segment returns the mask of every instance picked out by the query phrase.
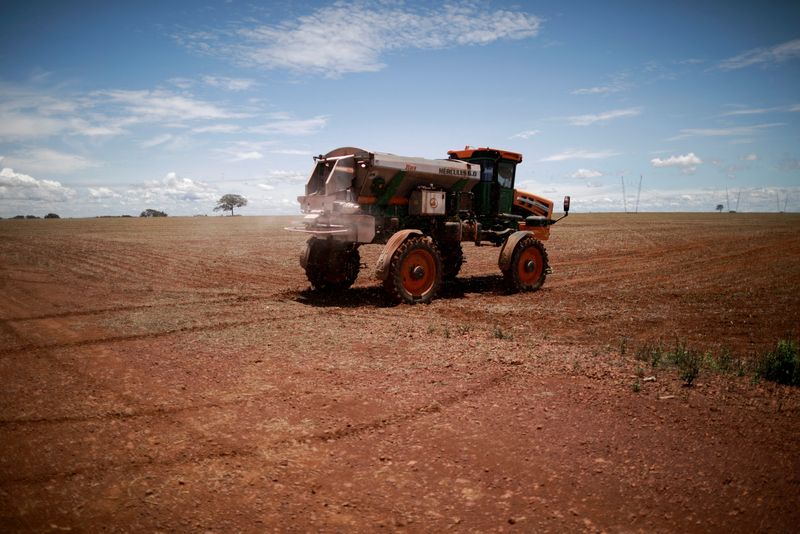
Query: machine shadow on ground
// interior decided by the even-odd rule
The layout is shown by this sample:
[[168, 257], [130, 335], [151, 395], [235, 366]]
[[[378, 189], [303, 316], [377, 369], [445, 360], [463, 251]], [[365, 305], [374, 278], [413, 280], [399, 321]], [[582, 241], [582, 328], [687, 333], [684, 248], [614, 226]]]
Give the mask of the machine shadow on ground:
[[[394, 307], [400, 305], [388, 296], [380, 286], [356, 287], [341, 291], [320, 291], [309, 288], [295, 293], [292, 299], [299, 303], [317, 307], [338, 307], [349, 308], [368, 307], [379, 308]], [[459, 278], [443, 283], [435, 299], [456, 299], [463, 298], [469, 293], [482, 294], [504, 295], [510, 293], [503, 282], [502, 276], [492, 275]]]

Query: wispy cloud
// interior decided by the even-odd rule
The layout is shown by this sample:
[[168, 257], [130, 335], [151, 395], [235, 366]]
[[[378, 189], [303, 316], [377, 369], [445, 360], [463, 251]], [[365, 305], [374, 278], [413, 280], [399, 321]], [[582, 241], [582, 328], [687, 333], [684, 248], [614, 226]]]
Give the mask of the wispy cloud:
[[249, 128], [249, 131], [253, 133], [266, 134], [298, 135], [307, 135], [319, 132], [327, 125], [329, 116], [318, 116], [310, 119], [300, 119], [282, 118]]
[[67, 174], [99, 166], [99, 163], [93, 160], [79, 155], [66, 153], [47, 148], [23, 149], [10, 155], [4, 163], [9, 166], [21, 169], [27, 172], [50, 174]]
[[748, 126], [740, 126], [716, 128], [693, 128], [680, 130], [680, 134], [668, 140], [676, 140], [694, 137], [724, 137], [751, 136], [770, 128], [785, 126], [785, 123], [768, 123]]
[[566, 119], [570, 124], [578, 126], [586, 126], [601, 122], [605, 122], [620, 118], [637, 116], [641, 114], [641, 108], [626, 108], [628, 109], [613, 110], [604, 112], [597, 114], [591, 114], [568, 117]]
[[252, 79], [224, 77], [218, 76], [204, 76], [202, 79], [205, 84], [215, 87], [222, 88], [227, 90], [236, 92], [249, 90], [255, 86], [256, 82]]
[[213, 121], [232, 121], [251, 118], [251, 114], [229, 110], [214, 103], [198, 99], [188, 94], [181, 94], [163, 89], [147, 90], [132, 90], [118, 89], [94, 91], [87, 94], [77, 94], [55, 98], [41, 91], [12, 86], [0, 83], [0, 142], [29, 141], [58, 136], [81, 136], [96, 139], [128, 134], [135, 125], [152, 124], [174, 127], [193, 123]]
[[263, 182], [271, 185], [293, 183], [305, 183], [309, 176], [305, 173], [297, 171], [279, 170], [272, 170], [263, 178]]
[[204, 126], [192, 128], [191, 131], [194, 133], [204, 134], [205, 133], [215, 134], [220, 133], [235, 133], [241, 130], [241, 126], [234, 124], [213, 124], [215, 125]]
[[572, 91], [571, 94], [576, 95], [598, 95], [618, 93], [630, 89], [631, 84], [628, 80], [628, 74], [618, 74], [610, 81], [604, 84], [595, 86], [580, 88]]
[[300, 149], [285, 148], [281, 149], [276, 149], [268, 151], [273, 154], [288, 155], [309, 156], [313, 154], [313, 152], [309, 150], [305, 149]]
[[756, 65], [766, 65], [782, 63], [794, 59], [800, 58], [800, 39], [795, 39], [771, 47], [757, 48], [746, 51], [738, 55], [724, 60], [719, 63], [716, 68], [723, 70], [734, 70]]
[[407, 49], [436, 49], [468, 45], [482, 45], [501, 40], [518, 40], [537, 36], [542, 23], [540, 18], [522, 11], [491, 10], [470, 1], [453, 2], [432, 8], [412, 7], [401, 4], [364, 0], [351, 3], [337, 3], [316, 9], [310, 14], [276, 24], [253, 24], [241, 26], [235, 31], [198, 32], [175, 35], [178, 42], [201, 53], [222, 55], [242, 64], [270, 69], [280, 68], [335, 77], [348, 73], [377, 71], [385, 68], [384, 57], [389, 51]]
[[563, 151], [541, 159], [538, 161], [545, 162], [555, 162], [578, 159], [604, 159], [616, 156], [622, 153], [610, 150], [591, 151], [582, 149], [569, 149], [564, 151]]
[[599, 177], [604, 174], [596, 170], [590, 169], [580, 168], [570, 176], [573, 178], [578, 179], [589, 179]]
[[211, 103], [187, 96], [164, 90], [117, 90], [99, 91], [92, 93], [94, 97], [102, 99], [109, 103], [118, 105], [127, 116], [127, 123], [146, 122], [212, 120], [248, 117], [248, 115], [227, 110]]
[[742, 108], [723, 113], [721, 116], [741, 116], [783, 112], [800, 112], [800, 104], [795, 104], [793, 105], [759, 108]]
[[540, 130], [527, 130], [514, 134], [508, 139], [521, 139], [526, 140], [540, 133]]

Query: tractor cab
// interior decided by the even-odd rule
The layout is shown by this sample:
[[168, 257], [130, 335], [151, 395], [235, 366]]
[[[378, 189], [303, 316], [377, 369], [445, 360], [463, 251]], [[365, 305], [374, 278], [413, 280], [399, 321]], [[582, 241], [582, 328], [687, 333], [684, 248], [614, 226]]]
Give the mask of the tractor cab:
[[474, 208], [477, 215], [488, 216], [511, 213], [514, 200], [514, 187], [516, 166], [522, 161], [522, 154], [491, 148], [480, 148], [466, 147], [462, 150], [454, 150], [448, 151], [449, 159], [455, 159], [475, 164], [479, 164], [481, 168], [480, 181], [473, 189], [474, 197]]

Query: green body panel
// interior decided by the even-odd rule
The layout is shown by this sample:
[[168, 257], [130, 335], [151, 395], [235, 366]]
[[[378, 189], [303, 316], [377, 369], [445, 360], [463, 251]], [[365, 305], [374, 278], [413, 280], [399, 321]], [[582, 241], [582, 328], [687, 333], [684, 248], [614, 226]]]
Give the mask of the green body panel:
[[514, 196], [514, 190], [510, 188], [503, 187], [499, 187], [498, 209], [497, 213], [511, 213], [512, 211]]
[[479, 182], [473, 189], [474, 196], [473, 205], [473, 209], [477, 215], [489, 215], [493, 213], [492, 206], [492, 188], [497, 185], [489, 182]]
[[376, 203], [383, 206], [387, 205], [404, 179], [406, 172], [404, 171], [400, 171], [394, 175], [378, 198]]

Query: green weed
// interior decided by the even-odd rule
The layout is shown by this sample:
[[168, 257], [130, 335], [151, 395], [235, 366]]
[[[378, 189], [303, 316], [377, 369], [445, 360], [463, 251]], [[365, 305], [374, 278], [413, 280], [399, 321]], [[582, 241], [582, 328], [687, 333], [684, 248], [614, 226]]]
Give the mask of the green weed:
[[800, 386], [800, 355], [797, 342], [787, 339], [783, 339], [778, 341], [775, 349], [763, 353], [755, 362], [755, 375], [757, 378], [776, 382], [782, 384]]

